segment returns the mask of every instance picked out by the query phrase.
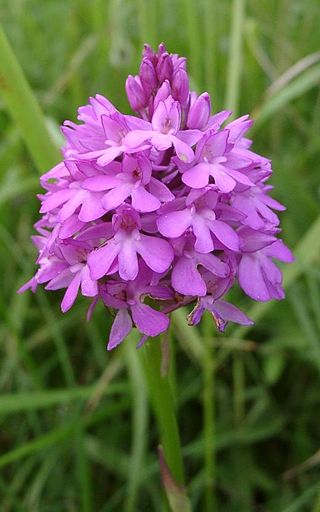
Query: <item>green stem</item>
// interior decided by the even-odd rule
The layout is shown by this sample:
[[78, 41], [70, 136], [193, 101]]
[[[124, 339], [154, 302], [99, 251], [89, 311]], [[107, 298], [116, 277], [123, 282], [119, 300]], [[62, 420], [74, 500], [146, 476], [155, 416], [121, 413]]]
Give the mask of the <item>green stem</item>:
[[51, 167], [58, 162], [60, 158], [59, 153], [52, 140], [45, 124], [44, 118], [38, 103], [34, 96], [28, 83], [1, 26], [0, 27], [0, 91], [4, 98], [9, 111], [17, 125], [39, 171], [45, 170]]
[[125, 348], [125, 352], [132, 393], [132, 402], [133, 406], [132, 413], [132, 452], [130, 462], [128, 469], [128, 489], [125, 507], [126, 512], [134, 512], [137, 508], [137, 501], [139, 494], [140, 477], [144, 466], [144, 462], [147, 434], [148, 412], [147, 391], [143, 374], [143, 369], [141, 364], [141, 360], [135, 346], [137, 341], [135, 336], [131, 334]]
[[241, 60], [242, 54], [242, 35], [244, 19], [245, 5], [245, 0], [233, 0], [230, 40], [230, 46], [228, 67], [227, 76], [227, 83], [225, 107], [233, 111], [235, 116], [237, 113], [239, 101], [240, 83], [241, 70], [242, 64]]
[[215, 374], [214, 351], [210, 338], [204, 338], [206, 347], [205, 354], [203, 361], [203, 394], [204, 444], [204, 461], [205, 483], [205, 510], [208, 512], [214, 512], [216, 508], [214, 489], [215, 479], [215, 408], [214, 404], [215, 388]]
[[183, 464], [181, 450], [180, 440], [177, 422], [172, 394], [169, 383], [168, 374], [163, 375], [161, 371], [161, 366], [162, 358], [160, 337], [147, 342], [139, 351], [142, 357], [152, 405], [157, 422], [158, 428], [166, 462], [174, 479], [179, 483], [183, 485], [184, 479]]

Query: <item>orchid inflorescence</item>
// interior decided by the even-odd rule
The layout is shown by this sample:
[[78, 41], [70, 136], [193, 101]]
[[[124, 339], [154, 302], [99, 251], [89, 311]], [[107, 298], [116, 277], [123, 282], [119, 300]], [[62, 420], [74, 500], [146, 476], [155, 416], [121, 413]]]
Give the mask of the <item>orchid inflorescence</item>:
[[80, 290], [82, 295], [92, 298], [88, 317], [100, 299], [107, 308], [116, 312], [107, 348], [112, 349], [122, 342], [135, 325], [142, 334], [140, 345], [149, 337], [155, 336], [168, 329], [170, 311], [189, 304], [195, 305], [187, 320], [190, 325], [198, 324], [205, 309], [211, 313], [219, 330], [223, 330], [229, 320], [246, 326], [253, 323], [245, 314], [222, 298], [237, 281], [248, 296], [259, 302], [283, 298], [282, 275], [272, 258], [287, 262], [292, 261], [292, 254], [279, 238], [279, 220], [274, 210], [284, 210], [283, 206], [268, 195], [272, 187], [266, 183], [272, 173], [270, 160], [250, 150], [251, 141], [244, 136], [253, 123], [247, 115], [228, 122], [231, 112], [227, 110], [211, 115], [210, 95], [206, 92], [200, 95], [190, 91], [185, 59], [167, 51], [162, 43], [156, 53], [146, 44], [139, 74], [126, 80], [126, 90], [130, 106], [139, 116], [123, 115], [103, 96], [97, 95], [78, 111], [81, 124], [66, 121], [61, 129], [66, 141], [61, 162], [41, 177], [41, 185], [47, 191], [40, 195], [42, 217], [35, 225], [38, 234], [32, 238], [40, 254], [37, 260], [39, 268], [33, 278], [20, 289], [35, 291], [38, 284], [45, 284], [48, 291], [67, 288], [60, 307], [64, 313], [72, 307]]

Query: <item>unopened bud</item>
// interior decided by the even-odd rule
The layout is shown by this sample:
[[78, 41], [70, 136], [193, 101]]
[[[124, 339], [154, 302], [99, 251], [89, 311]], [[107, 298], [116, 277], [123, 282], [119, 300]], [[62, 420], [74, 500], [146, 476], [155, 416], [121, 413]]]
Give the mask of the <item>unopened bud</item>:
[[160, 83], [162, 83], [166, 80], [172, 81], [173, 69], [173, 64], [170, 55], [166, 52], [162, 54], [161, 54], [158, 61], [156, 69], [158, 78]]
[[146, 106], [147, 100], [145, 93], [143, 89], [136, 78], [131, 75], [129, 75], [126, 81], [126, 86], [125, 86], [128, 99], [129, 103], [131, 107], [134, 111], [138, 112]]
[[156, 73], [154, 67], [152, 63], [149, 59], [143, 59], [140, 68], [140, 72], [139, 74], [142, 86], [148, 98], [155, 89], [156, 89], [158, 85], [158, 81]]
[[168, 98], [171, 93], [171, 88], [169, 82], [166, 80], [161, 86], [158, 91], [154, 99], [154, 109], [156, 109], [160, 101], [164, 101]]
[[210, 98], [209, 93], [205, 92], [198, 97], [194, 102], [191, 107], [188, 114], [187, 123], [188, 128], [195, 129], [203, 129], [207, 124], [210, 116], [211, 106]]
[[172, 84], [172, 94], [173, 98], [183, 104], [187, 102], [189, 95], [189, 81], [188, 76], [185, 70], [180, 67], [174, 74]]

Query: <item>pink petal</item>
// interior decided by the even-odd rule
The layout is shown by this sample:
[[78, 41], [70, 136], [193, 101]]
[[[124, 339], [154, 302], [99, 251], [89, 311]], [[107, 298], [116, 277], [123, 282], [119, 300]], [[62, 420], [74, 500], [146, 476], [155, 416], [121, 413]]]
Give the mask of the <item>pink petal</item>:
[[131, 238], [128, 238], [123, 241], [121, 245], [121, 249], [118, 255], [119, 271], [120, 277], [126, 281], [130, 280], [134, 280], [137, 276], [139, 268], [138, 265], [138, 261], [136, 248], [134, 242]]
[[294, 261], [295, 260], [294, 256], [290, 250], [282, 241], [283, 240], [278, 240], [264, 250], [264, 254], [278, 259], [283, 262], [290, 263]]
[[135, 148], [139, 146], [148, 139], [150, 139], [154, 134], [155, 133], [151, 130], [147, 131], [143, 130], [133, 130], [126, 135], [124, 139], [124, 144], [129, 147], [131, 148]]
[[223, 130], [211, 136], [206, 144], [210, 150], [212, 157], [215, 157], [223, 155], [226, 149], [227, 142], [229, 134], [229, 130]]
[[106, 193], [102, 200], [102, 204], [104, 208], [107, 212], [117, 207], [122, 204], [125, 199], [130, 195], [134, 185], [125, 183], [125, 184], [118, 187]]
[[92, 280], [90, 274], [88, 265], [84, 266], [81, 272], [81, 291], [84, 296], [95, 297], [98, 293], [98, 289], [97, 282]]
[[[57, 290], [59, 289], [68, 287], [72, 281], [74, 277], [74, 274], [72, 274], [69, 268], [69, 267], [64, 270], [60, 271], [58, 275], [50, 280], [50, 282], [46, 285], [45, 289], [48, 290]], [[45, 272], [42, 278], [37, 279], [40, 284], [41, 284], [49, 279], [47, 279], [48, 274], [49, 273]]]
[[45, 196], [45, 198], [40, 209], [40, 213], [46, 213], [50, 211], [64, 203], [74, 195], [74, 190], [68, 188], [66, 189], [60, 190], [51, 194], [47, 196]]
[[168, 202], [174, 199], [175, 197], [164, 183], [152, 177], [150, 182], [149, 185], [149, 189], [150, 193], [157, 197], [161, 202]]
[[226, 321], [231, 321], [243, 325], [253, 325], [254, 322], [235, 306], [223, 300], [219, 300], [212, 305], [212, 311], [217, 313], [222, 319]]
[[207, 221], [200, 215], [195, 215], [192, 220], [192, 224], [193, 232], [196, 238], [195, 247], [196, 251], [203, 253], [208, 253], [212, 251], [214, 247], [209, 227], [208, 228]]
[[212, 254], [198, 254], [197, 253], [196, 258], [197, 263], [201, 265], [211, 272], [215, 275], [221, 277], [225, 277], [228, 275], [229, 271], [229, 266], [225, 263], [223, 262], [217, 257]]
[[66, 293], [65, 294], [61, 303], [61, 309], [63, 313], [67, 312], [72, 306], [74, 303], [76, 299], [79, 289], [81, 277], [80, 272], [78, 272], [74, 277], [67, 289]]
[[161, 273], [167, 270], [171, 264], [174, 256], [173, 250], [170, 244], [165, 240], [155, 237], [141, 234], [140, 240], [136, 242], [136, 250], [141, 256], [145, 262], [154, 272]]
[[172, 145], [171, 136], [164, 134], [156, 132], [152, 132], [154, 133], [150, 139], [151, 144], [159, 151], [163, 151], [171, 147]]
[[190, 146], [184, 142], [179, 139], [178, 137], [171, 135], [170, 138], [175, 149], [177, 155], [180, 160], [184, 162], [191, 162], [194, 158], [194, 153]]
[[95, 250], [89, 255], [88, 262], [92, 279], [96, 280], [106, 275], [118, 254], [121, 246], [112, 240], [103, 247]]
[[64, 222], [67, 218], [71, 216], [81, 204], [83, 199], [84, 193], [84, 191], [79, 190], [67, 201], [61, 209], [58, 215], [58, 219], [60, 222]]
[[77, 215], [72, 215], [72, 216], [65, 220], [61, 227], [59, 231], [59, 238], [64, 239], [68, 238], [73, 235], [82, 228], [85, 224], [85, 223], [79, 220]]
[[207, 291], [205, 283], [197, 269], [195, 261], [191, 258], [181, 257], [177, 262], [174, 267], [172, 273], [172, 285], [175, 290], [179, 293], [184, 295], [199, 296], [205, 296]]
[[85, 222], [89, 222], [97, 219], [105, 215], [106, 211], [103, 207], [101, 203], [100, 197], [95, 194], [88, 191], [86, 194], [78, 216], [79, 220]]
[[104, 166], [110, 163], [117, 157], [121, 154], [123, 153], [123, 146], [112, 146], [112, 147], [105, 149], [103, 153], [97, 160], [98, 165]]
[[112, 350], [122, 342], [130, 332], [132, 327], [132, 322], [129, 314], [126, 309], [120, 309], [117, 314], [115, 318], [111, 329], [109, 338], [109, 342], [107, 346], [107, 350]]
[[171, 238], [176, 238], [182, 235], [189, 226], [191, 225], [192, 217], [189, 209], [183, 209], [185, 210], [176, 211], [165, 214], [160, 216], [157, 220], [157, 225], [159, 230], [162, 235]]
[[254, 183], [242, 172], [232, 169], [228, 168], [226, 168], [226, 172], [238, 182], [244, 185], [250, 186], [254, 186]]
[[177, 132], [176, 136], [182, 141], [190, 146], [194, 146], [203, 136], [203, 134], [200, 130], [194, 129], [189, 129], [187, 130], [182, 130]]
[[239, 239], [237, 233], [227, 224], [223, 222], [218, 220], [210, 221], [210, 228], [213, 233], [218, 239], [221, 242], [228, 248], [235, 252], [239, 251]]
[[220, 191], [224, 193], [228, 193], [232, 191], [234, 188], [236, 184], [235, 180], [226, 172], [226, 170], [223, 165], [219, 164], [211, 164], [210, 167], [210, 173], [213, 178], [214, 178], [216, 186], [217, 186]]
[[182, 181], [191, 188], [200, 189], [204, 187], [208, 184], [209, 180], [210, 171], [211, 165], [206, 163], [199, 163], [187, 171], [182, 174]]
[[131, 307], [132, 317], [139, 331], [148, 336], [156, 336], [162, 332], [166, 331], [169, 326], [169, 321], [168, 317], [164, 314], [151, 308], [151, 307], [145, 304], [138, 302]]
[[239, 284], [246, 294], [255, 300], [260, 301], [267, 301], [271, 299], [271, 297], [262, 272], [259, 260], [252, 255], [248, 254], [243, 256], [240, 262], [239, 267]]
[[150, 193], [146, 191], [144, 187], [140, 186], [132, 191], [131, 195], [133, 208], [140, 212], [151, 212], [157, 210], [161, 205], [160, 201], [155, 196]]
[[103, 191], [111, 189], [120, 185], [121, 182], [118, 176], [114, 175], [101, 175], [97, 176], [91, 177], [83, 181], [82, 186], [85, 189], [93, 191]]

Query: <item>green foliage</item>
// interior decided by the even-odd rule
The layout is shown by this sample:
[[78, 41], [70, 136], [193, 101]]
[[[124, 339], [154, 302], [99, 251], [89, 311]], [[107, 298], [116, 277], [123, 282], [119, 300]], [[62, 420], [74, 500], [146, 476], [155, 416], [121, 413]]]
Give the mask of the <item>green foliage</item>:
[[[60, 140], [58, 125], [65, 119], [76, 119], [76, 108], [97, 92], [107, 95], [120, 108], [129, 113], [124, 93], [125, 76], [136, 71], [143, 42], [165, 42], [170, 50], [188, 56], [193, 87], [199, 91], [206, 89], [212, 93], [214, 109], [223, 109], [225, 98], [240, 114], [251, 111], [258, 121], [254, 129], [255, 149], [273, 158], [275, 195], [289, 207], [283, 217], [284, 238], [293, 247], [298, 261], [284, 271], [288, 298], [281, 303], [251, 305], [238, 290], [233, 292], [233, 298], [258, 321], [253, 330], [230, 328], [220, 337], [206, 320], [201, 332], [185, 326], [181, 310], [174, 315], [170, 342], [174, 359], [170, 373], [181, 432], [187, 486], [193, 510], [200, 511], [212, 500], [208, 491], [208, 468], [215, 471], [216, 510], [230, 512], [319, 512], [320, 435], [318, 421], [320, 373], [320, 255], [319, 158], [320, 144], [319, 35], [320, 15], [318, 0], [234, 0], [230, 2], [179, 0], [91, 0], [1, 0], [0, 19], [17, 61], [0, 35], [0, 233], [2, 281], [0, 296], [0, 425], [0, 484], [1, 510], [45, 512], [75, 511], [94, 512], [166, 510], [160, 483], [156, 428], [149, 416], [141, 362], [128, 342], [110, 355], [104, 349], [111, 318], [99, 307], [91, 324], [84, 321], [87, 304], [83, 299], [66, 315], [60, 314], [60, 292], [17, 295], [16, 290], [34, 272], [34, 254], [29, 237], [38, 214], [36, 170], [43, 171], [58, 158], [54, 144]], [[210, 432], [216, 432], [216, 457], [210, 461]], [[210, 388], [215, 390], [214, 417], [210, 405]]]

